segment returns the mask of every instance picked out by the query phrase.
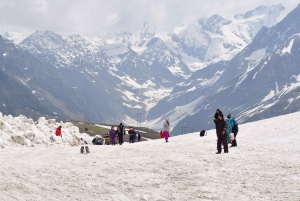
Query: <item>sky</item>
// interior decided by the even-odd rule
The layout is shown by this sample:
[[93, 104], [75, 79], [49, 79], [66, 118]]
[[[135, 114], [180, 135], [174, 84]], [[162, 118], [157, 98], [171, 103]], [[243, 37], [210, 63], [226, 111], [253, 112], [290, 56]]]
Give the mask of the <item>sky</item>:
[[249, 1], [239, 0], [55, 0], [0, 0], [0, 29], [26, 31], [47, 30], [66, 35], [77, 34], [92, 36], [103, 36], [112, 33], [124, 31], [135, 31], [142, 28], [144, 22], [148, 22], [152, 28], [158, 31], [172, 32], [177, 25], [192, 23], [199, 19], [208, 17], [214, 14], [218, 14], [227, 19], [231, 19], [236, 14], [244, 13], [261, 5], [273, 5], [282, 4], [286, 9], [284, 13], [285, 15], [297, 6], [300, 2], [299, 0], [253, 0]]

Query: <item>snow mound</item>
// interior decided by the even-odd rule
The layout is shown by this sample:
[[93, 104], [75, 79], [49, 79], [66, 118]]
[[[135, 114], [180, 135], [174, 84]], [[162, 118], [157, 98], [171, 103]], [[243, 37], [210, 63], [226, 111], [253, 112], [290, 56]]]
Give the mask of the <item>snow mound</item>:
[[[67, 146], [71, 146], [83, 144], [80, 138], [86, 139], [91, 137], [86, 134], [79, 133], [79, 128], [74, 126], [71, 122], [58, 122], [54, 119], [50, 119], [48, 120], [44, 117], [39, 118], [36, 122], [29, 118], [29, 119], [22, 115], [15, 117], [10, 115], [6, 116], [2, 116], [2, 113], [0, 113], [0, 147], [3, 148], [14, 146], [25, 146], [29, 147], [40, 146], [49, 146], [54, 145]], [[55, 136], [55, 131], [58, 126], [62, 126], [62, 137]]]

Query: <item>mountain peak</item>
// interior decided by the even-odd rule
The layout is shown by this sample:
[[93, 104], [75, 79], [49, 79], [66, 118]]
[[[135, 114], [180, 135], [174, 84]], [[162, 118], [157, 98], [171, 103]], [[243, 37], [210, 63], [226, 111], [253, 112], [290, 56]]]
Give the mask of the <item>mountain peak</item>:
[[260, 6], [256, 8], [253, 10], [247, 12], [243, 14], [238, 14], [234, 16], [234, 19], [239, 20], [243, 20], [259, 16], [264, 15], [266, 14], [275, 16], [275, 17], [279, 16], [281, 12], [286, 8], [281, 5], [281, 4], [277, 5], [265, 6]]
[[211, 17], [203, 19], [198, 20], [198, 24], [204, 26], [209, 26], [211, 27], [216, 25], [219, 24], [223, 25], [228, 24], [232, 21], [225, 19], [219, 15], [217, 14], [212, 15]]
[[55, 33], [56, 32], [45, 30], [39, 30], [35, 32], [31, 35], [37, 36], [40, 35], [52, 35], [50, 36], [59, 35]]
[[222, 33], [221, 28], [224, 25], [229, 24], [232, 22], [229, 20], [225, 19], [219, 15], [217, 14], [215, 14], [208, 18], [198, 20], [198, 25], [199, 25], [204, 29], [214, 33], [218, 33], [220, 34]]

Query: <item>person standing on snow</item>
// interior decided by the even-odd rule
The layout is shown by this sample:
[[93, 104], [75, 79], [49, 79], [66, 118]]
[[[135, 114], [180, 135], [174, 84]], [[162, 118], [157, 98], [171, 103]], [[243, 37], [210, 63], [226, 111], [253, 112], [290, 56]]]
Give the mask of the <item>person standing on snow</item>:
[[160, 138], [164, 138], [164, 134], [162, 130], [161, 130], [160, 134]]
[[56, 130], [55, 134], [57, 135], [55, 136], [61, 136], [62, 138], [62, 131], [61, 130], [62, 126], [59, 126]]
[[133, 139], [135, 131], [134, 131], [132, 127], [131, 126], [128, 132], [129, 136], [129, 143], [133, 143]]
[[235, 147], [237, 146], [236, 137], [239, 130], [237, 121], [236, 121], [234, 117], [233, 118], [230, 112], [229, 115], [226, 117], [231, 120], [230, 121], [230, 122], [232, 126], [232, 131], [234, 134], [234, 140], [232, 141], [232, 145], [229, 147]]
[[109, 135], [111, 142], [111, 143], [113, 147], [116, 143], [116, 139], [115, 141], [117, 132], [118, 131], [114, 130], [114, 126], [111, 126], [111, 130], [109, 131]]
[[164, 123], [163, 126], [164, 136], [167, 143], [168, 141], [168, 139], [170, 135], [170, 126], [169, 119], [167, 118]]
[[215, 124], [216, 132], [217, 134], [217, 125], [219, 121], [218, 116], [223, 113], [219, 110], [221, 109], [217, 109], [215, 115], [214, 114], [214, 119], [213, 120]]
[[119, 145], [122, 145], [123, 143], [123, 132], [125, 135], [125, 129], [123, 125], [122, 124], [121, 122], [117, 129], [117, 131], [119, 139]]
[[215, 154], [221, 154], [221, 144], [223, 141], [224, 148], [224, 152], [227, 153], [228, 153], [228, 145], [226, 137], [226, 131], [227, 127], [226, 120], [225, 122], [222, 112], [218, 117], [219, 120], [217, 126], [217, 134], [218, 138], [217, 145], [218, 152]]

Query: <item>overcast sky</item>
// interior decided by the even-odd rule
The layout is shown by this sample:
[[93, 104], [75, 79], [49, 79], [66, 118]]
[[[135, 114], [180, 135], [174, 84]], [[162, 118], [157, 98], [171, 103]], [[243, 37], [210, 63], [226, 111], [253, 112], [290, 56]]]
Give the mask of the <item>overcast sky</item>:
[[0, 0], [0, 28], [3, 29], [34, 30], [50, 30], [62, 34], [80, 34], [94, 36], [101, 36], [111, 32], [130, 31], [134, 31], [141, 28], [145, 21], [149, 22], [151, 27], [161, 31], [172, 31], [176, 25], [191, 23], [201, 18], [208, 17], [214, 14], [218, 14], [225, 18], [230, 19], [234, 14], [243, 13], [253, 9], [261, 5], [272, 5], [281, 4], [286, 8], [285, 14], [293, 9], [299, 4], [300, 0]]

